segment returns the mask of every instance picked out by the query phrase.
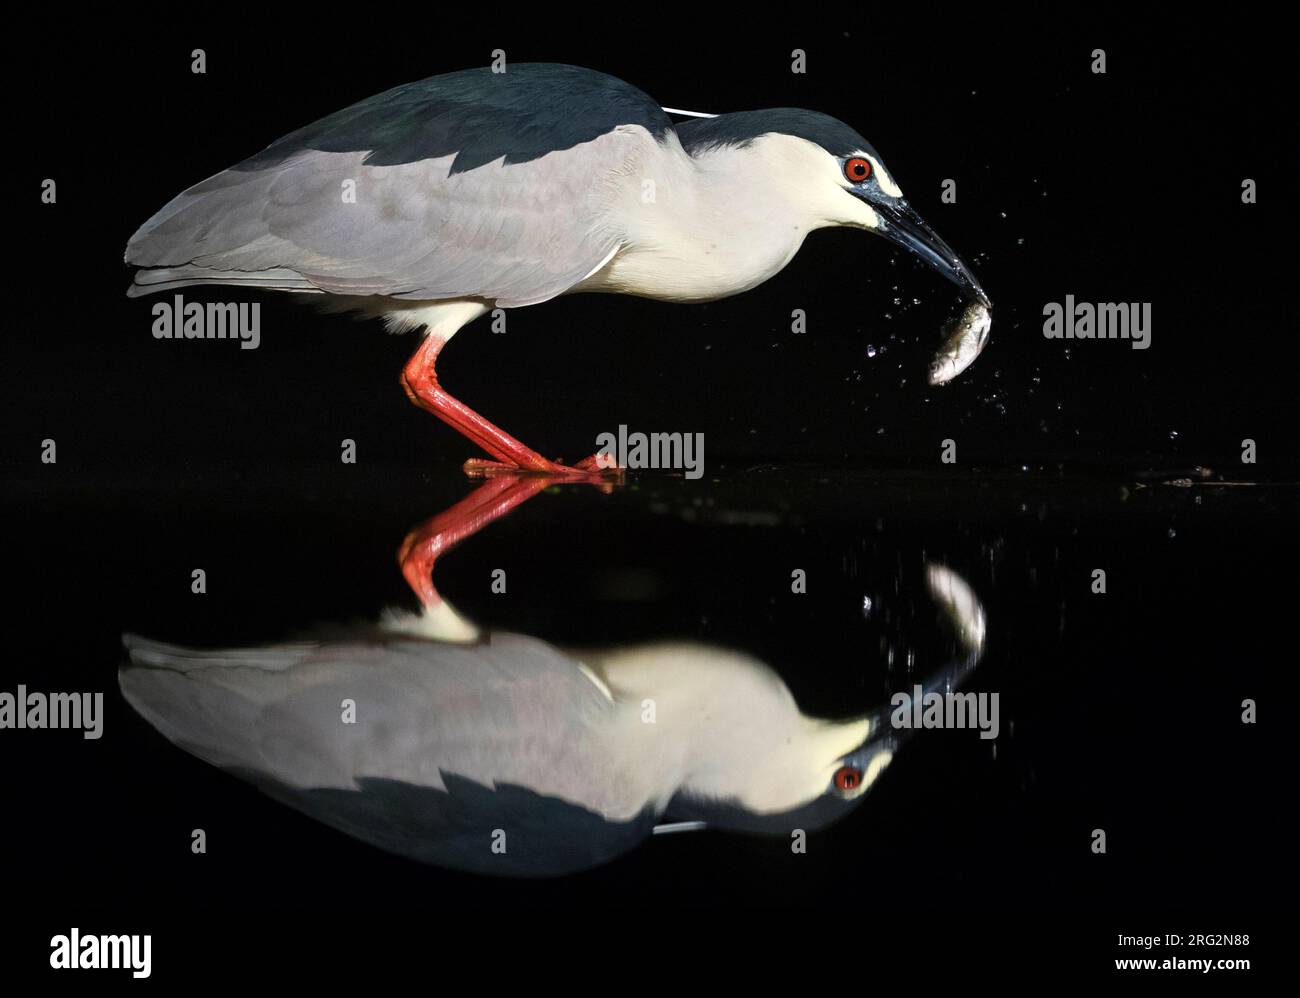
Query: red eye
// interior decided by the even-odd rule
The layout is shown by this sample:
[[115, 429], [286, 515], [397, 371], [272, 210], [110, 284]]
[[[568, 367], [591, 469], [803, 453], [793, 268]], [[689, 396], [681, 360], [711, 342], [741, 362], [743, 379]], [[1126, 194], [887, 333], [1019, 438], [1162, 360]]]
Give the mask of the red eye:
[[850, 766], [843, 766], [836, 771], [833, 780], [835, 787], [839, 790], [845, 792], [853, 790], [860, 785], [862, 776], [861, 771]]
[[871, 174], [872, 168], [869, 161], [860, 157], [855, 157], [847, 160], [844, 165], [844, 176], [853, 183], [860, 183], [866, 180]]

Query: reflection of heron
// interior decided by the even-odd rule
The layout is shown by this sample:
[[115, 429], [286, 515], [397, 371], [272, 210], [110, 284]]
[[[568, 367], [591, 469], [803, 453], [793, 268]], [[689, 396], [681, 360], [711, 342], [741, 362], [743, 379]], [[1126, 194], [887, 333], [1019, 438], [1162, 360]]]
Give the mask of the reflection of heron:
[[[889, 763], [902, 735], [889, 726], [888, 709], [842, 722], [804, 716], [779, 676], [754, 658], [722, 648], [677, 641], [570, 654], [523, 634], [482, 633], [448, 610], [430, 586], [421, 592], [427, 611], [343, 640], [200, 652], [127, 637], [131, 663], [119, 673], [124, 696], [144, 717], [177, 746], [255, 783], [280, 800], [360, 839], [420, 860], [473, 871], [514, 875], [552, 875], [600, 864], [643, 840], [663, 816], [723, 828], [773, 832], [818, 828], [851, 809]], [[537, 480], [495, 480], [413, 533], [402, 547], [406, 564], [423, 563], [536, 492]], [[947, 569], [930, 567], [930, 592], [958, 625], [966, 654], [923, 684], [928, 691], [953, 687], [976, 665], [983, 643], [982, 611], [966, 584]], [[355, 723], [343, 723], [344, 703], [355, 704]], [[426, 635], [445, 631], [452, 641]]]
[[[257, 154], [181, 193], [141, 226], [127, 244], [126, 261], [137, 268], [130, 295], [204, 284], [252, 287], [327, 295], [336, 307], [381, 316], [395, 329], [425, 327], [428, 334], [403, 371], [402, 382], [412, 401], [441, 418], [496, 460], [472, 462], [470, 471], [569, 471], [523, 445], [443, 390], [434, 370], [443, 346], [460, 328], [494, 308], [520, 307], [579, 291], [620, 293], [676, 302], [712, 301], [751, 289], [785, 268], [811, 230], [839, 226], [873, 231], [913, 254], [960, 287], [968, 299], [988, 300], [971, 272], [910, 206], [875, 150], [856, 130], [823, 113], [793, 109], [748, 111], [674, 124], [660, 106], [635, 87], [604, 74], [564, 65], [516, 64], [499, 73], [484, 68], [437, 76], [374, 96], [284, 136]], [[598, 468], [594, 455], [576, 466], [589, 473]], [[860, 276], [863, 260], [854, 258], [849, 271]]]

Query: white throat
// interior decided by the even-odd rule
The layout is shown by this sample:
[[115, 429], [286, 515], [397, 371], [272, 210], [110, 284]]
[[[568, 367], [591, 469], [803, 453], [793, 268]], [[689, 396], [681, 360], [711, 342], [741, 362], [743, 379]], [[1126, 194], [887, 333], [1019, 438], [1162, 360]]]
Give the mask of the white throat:
[[661, 805], [677, 791], [702, 800], [733, 800], [757, 814], [783, 812], [806, 803], [827, 790], [837, 760], [862, 745], [871, 730], [866, 718], [834, 723], [802, 715], [785, 683], [765, 664], [732, 650], [688, 643], [666, 643], [585, 653], [584, 660], [623, 708], [618, 743], [658, 787]]
[[836, 159], [811, 142], [781, 133], [759, 137], [745, 146], [725, 145], [688, 154], [672, 135], [647, 176], [621, 186], [611, 196], [609, 217], [620, 219], [622, 247], [609, 264], [574, 290], [610, 291], [676, 302], [709, 301], [747, 291], [778, 273], [792, 259], [810, 230], [838, 224], [873, 228], [877, 220], [869, 207], [845, 192]]

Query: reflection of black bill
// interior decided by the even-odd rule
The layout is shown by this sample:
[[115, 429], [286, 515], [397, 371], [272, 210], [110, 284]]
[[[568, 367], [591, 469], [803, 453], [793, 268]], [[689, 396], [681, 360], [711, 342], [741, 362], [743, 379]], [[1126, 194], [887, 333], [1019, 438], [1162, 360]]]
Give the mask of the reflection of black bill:
[[979, 283], [969, 269], [906, 201], [898, 200], [886, 203], [870, 203], [880, 222], [877, 231], [895, 244], [912, 252], [937, 271], [987, 307], [991, 308], [991, 303]]

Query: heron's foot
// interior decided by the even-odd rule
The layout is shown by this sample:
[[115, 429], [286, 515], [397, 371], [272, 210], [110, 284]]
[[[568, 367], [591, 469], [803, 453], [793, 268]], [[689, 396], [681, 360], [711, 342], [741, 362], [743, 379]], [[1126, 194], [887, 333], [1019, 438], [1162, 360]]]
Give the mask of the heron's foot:
[[578, 462], [574, 468], [588, 474], [593, 473], [619, 478], [624, 478], [625, 469], [619, 465], [613, 455], [598, 452]]
[[509, 476], [540, 476], [552, 479], [559, 483], [568, 482], [579, 482], [615, 484], [622, 483], [625, 471], [608, 456], [595, 454], [571, 466], [551, 461], [540, 467], [524, 467], [510, 463], [492, 460], [473, 458], [464, 462], [463, 469], [470, 478], [491, 478]]

